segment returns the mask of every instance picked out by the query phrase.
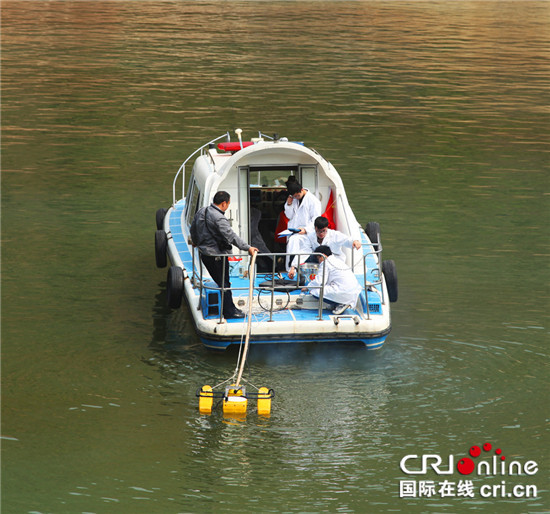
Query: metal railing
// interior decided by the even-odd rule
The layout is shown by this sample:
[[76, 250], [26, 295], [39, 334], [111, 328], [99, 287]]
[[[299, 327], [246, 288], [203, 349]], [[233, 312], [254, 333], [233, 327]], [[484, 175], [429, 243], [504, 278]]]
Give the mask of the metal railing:
[[[368, 292], [371, 286], [380, 286], [380, 290], [379, 295], [381, 300], [381, 304], [385, 306], [386, 302], [384, 293], [384, 289], [382, 286], [383, 279], [382, 266], [382, 245], [378, 234], [378, 242], [364, 243], [361, 244], [362, 248], [367, 247], [372, 247], [373, 251], [368, 251], [362, 255], [363, 269], [363, 287], [365, 294], [367, 313], [367, 319], [370, 319], [370, 309], [368, 299]], [[371, 271], [375, 276], [375, 281], [367, 281], [368, 272], [367, 259], [371, 256], [377, 256], [377, 264], [376, 268], [372, 268]]]
[[181, 198], [185, 198], [185, 166], [189, 160], [193, 157], [198, 153], [203, 151], [206, 147], [225, 137], [230, 142], [230, 135], [228, 131], [220, 136], [206, 143], [200, 147], [191, 154], [188, 157], [181, 165], [177, 172], [173, 181], [173, 206], [176, 202], [176, 185], [180, 172], [182, 175], [182, 193]]
[[[362, 243], [362, 248], [372, 247], [372, 251], [368, 251], [362, 255], [363, 271], [363, 289], [365, 297], [367, 319], [370, 319], [370, 310], [368, 298], [369, 288], [378, 286], [381, 288], [374, 291], [379, 294], [382, 306], [386, 304], [386, 300], [383, 287], [382, 256], [382, 245], [380, 239], [376, 242]], [[202, 299], [204, 290], [220, 291], [220, 302], [219, 323], [223, 322], [224, 293], [228, 290], [235, 291], [248, 291], [249, 287], [217, 287], [204, 283], [203, 265], [200, 259], [201, 250], [192, 246], [192, 281], [194, 285], [199, 287], [200, 301], [198, 309], [202, 309]], [[268, 276], [271, 281], [270, 287], [254, 285], [258, 293], [255, 297], [260, 304], [259, 298], [262, 291], [268, 291], [270, 295], [269, 321], [273, 321], [273, 316], [275, 300], [275, 293], [281, 290], [281, 286], [277, 282], [277, 276], [281, 278], [281, 273], [276, 270], [278, 258], [288, 258], [289, 253], [260, 253], [257, 257], [271, 257], [271, 272], [261, 272], [264, 279]], [[316, 289], [320, 289], [319, 294], [318, 319], [323, 321], [323, 304], [325, 275], [326, 271], [323, 265], [323, 275], [321, 283]], [[240, 259], [248, 257], [249, 253], [240, 253], [236, 254], [207, 254], [211, 257], [223, 259], [230, 257]], [[369, 271], [375, 280], [368, 280], [369, 274], [367, 259], [372, 256], [377, 256], [377, 266]], [[300, 285], [303, 276], [301, 266], [297, 265], [296, 270], [296, 287], [306, 287]], [[299, 263], [303, 257], [313, 255], [318, 256], [323, 254], [317, 253], [299, 253], [295, 254], [298, 258]], [[231, 267], [222, 265], [222, 284], [225, 284], [226, 272]], [[195, 251], [199, 253], [199, 264], [197, 267]], [[258, 279], [258, 273], [254, 273], [254, 278]]]
[[[220, 295], [219, 323], [223, 323], [224, 294], [227, 290], [236, 291], [248, 291], [249, 287], [224, 287], [226, 276], [226, 271], [231, 268], [223, 263], [222, 268], [222, 286], [206, 284], [204, 280], [203, 269], [204, 265], [200, 260], [201, 250], [194, 247], [192, 253], [192, 282], [194, 286], [199, 288], [199, 293], [201, 300], [198, 307], [199, 311], [202, 307], [203, 291], [219, 291]], [[259, 291], [255, 297], [259, 303], [259, 296], [261, 291], [270, 291], [270, 296], [269, 321], [273, 321], [275, 294], [280, 288], [276, 281], [276, 276], [281, 274], [276, 269], [278, 256], [286, 258], [289, 254], [285, 253], [260, 253], [257, 257], [272, 257], [272, 267], [271, 272], [261, 272], [264, 277], [267, 275], [271, 276], [271, 287], [254, 285], [254, 289]], [[314, 289], [320, 289], [319, 296], [318, 319], [323, 321], [323, 306], [325, 269], [323, 266], [323, 275], [321, 285]], [[237, 254], [204, 254], [210, 257], [224, 259], [229, 257], [240, 258], [247, 257], [249, 253], [241, 253]], [[302, 271], [298, 265], [296, 277], [296, 288], [304, 287], [307, 285], [300, 286], [302, 275]], [[299, 258], [312, 255], [323, 255], [319, 253], [300, 253], [296, 254]], [[196, 265], [195, 249], [199, 255], [199, 265]], [[258, 274], [254, 273], [255, 281], [257, 278]]]
[[[182, 176], [182, 191], [181, 198], [183, 199], [185, 196], [185, 166], [190, 159], [194, 157], [197, 153], [201, 152], [201, 156], [203, 151], [203, 150], [222, 138], [226, 138], [229, 143], [231, 140], [230, 132], [228, 130], [227, 132], [217, 137], [206, 143], [197, 149], [191, 154], [187, 158], [180, 166], [177, 172], [173, 181], [173, 186], [172, 190], [173, 196], [173, 200], [172, 204], [175, 205], [176, 201], [176, 186], [178, 178], [181, 173]], [[260, 139], [261, 138], [273, 140], [274, 138], [260, 132], [258, 134]]]

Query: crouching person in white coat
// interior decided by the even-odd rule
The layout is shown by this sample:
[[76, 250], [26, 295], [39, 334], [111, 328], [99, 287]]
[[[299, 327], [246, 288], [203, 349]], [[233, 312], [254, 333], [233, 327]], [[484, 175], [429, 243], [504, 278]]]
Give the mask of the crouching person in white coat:
[[323, 301], [334, 307], [333, 314], [337, 315], [341, 314], [351, 307], [355, 307], [359, 295], [361, 291], [361, 287], [351, 268], [347, 266], [344, 262], [333, 255], [331, 250], [327, 245], [322, 245], [315, 248], [315, 253], [319, 253], [323, 255], [316, 256], [320, 264], [319, 270], [315, 278], [302, 289], [304, 292], [309, 290], [312, 295], [316, 297], [320, 296], [321, 285], [324, 285]]
[[[301, 257], [304, 261], [309, 262], [304, 254], [311, 254], [317, 246], [327, 246], [332, 250], [332, 255], [345, 262], [346, 258], [343, 248], [353, 248], [357, 250], [361, 250], [361, 244], [359, 240], [355, 240], [339, 231], [333, 230], [328, 228], [329, 222], [327, 218], [320, 216], [314, 220], [314, 232], [308, 232], [305, 236], [295, 235], [292, 239], [300, 239], [301, 246], [299, 250]], [[297, 254], [292, 261], [291, 266], [288, 272], [288, 278], [293, 279], [296, 273], [296, 267], [299, 261]], [[298, 250], [294, 249], [294, 253], [298, 253]], [[317, 262], [316, 256], [313, 262]]]

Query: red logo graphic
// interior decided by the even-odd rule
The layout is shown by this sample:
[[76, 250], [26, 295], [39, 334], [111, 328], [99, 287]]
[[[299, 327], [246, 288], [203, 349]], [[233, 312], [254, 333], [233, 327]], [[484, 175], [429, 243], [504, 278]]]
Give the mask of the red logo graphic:
[[[468, 475], [472, 473], [475, 469], [475, 464], [473, 460], [468, 457], [464, 457], [457, 462], [457, 471], [463, 475]], [[469, 453], [471, 457], [476, 458], [481, 455], [481, 450], [479, 446], [475, 445], [470, 448]], [[491, 443], [485, 443], [483, 446], [483, 452], [489, 452], [493, 449]], [[495, 455], [501, 455], [500, 460], [504, 461], [506, 457], [502, 454], [501, 456], [502, 450], [499, 448], [495, 450]]]

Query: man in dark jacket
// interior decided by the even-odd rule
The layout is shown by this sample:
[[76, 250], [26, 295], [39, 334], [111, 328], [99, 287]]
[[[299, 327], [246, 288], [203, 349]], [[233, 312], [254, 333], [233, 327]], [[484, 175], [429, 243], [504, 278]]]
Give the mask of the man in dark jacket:
[[246, 315], [234, 306], [229, 277], [229, 264], [227, 256], [221, 257], [213, 256], [220, 254], [230, 255], [232, 251], [232, 244], [241, 250], [246, 251], [252, 256], [258, 249], [249, 245], [232, 230], [229, 220], [224, 215], [230, 204], [230, 194], [224, 191], [218, 191], [213, 198], [213, 202], [210, 206], [199, 209], [194, 218], [190, 230], [193, 245], [199, 247], [202, 261], [212, 278], [220, 288], [226, 288], [223, 297], [223, 315], [226, 319], [233, 318], [242, 318]]

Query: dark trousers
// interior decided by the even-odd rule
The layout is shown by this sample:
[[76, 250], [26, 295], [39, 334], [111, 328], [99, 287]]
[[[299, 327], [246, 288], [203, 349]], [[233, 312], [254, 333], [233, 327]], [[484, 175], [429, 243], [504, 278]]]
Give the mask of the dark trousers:
[[[341, 304], [332, 300], [326, 299], [328, 298], [323, 298], [323, 303], [327, 304], [330, 308], [334, 309], [340, 305]], [[317, 299], [319, 296], [319, 289], [313, 291], [317, 294], [313, 294], [313, 297], [314, 295]]]
[[[223, 316], [226, 318], [232, 317], [236, 309], [233, 301], [231, 289], [227, 289], [231, 286], [229, 278], [229, 274], [230, 272], [228, 258], [226, 257], [217, 257], [201, 254], [201, 260], [210, 274], [215, 283], [221, 288], [222, 287], [227, 288], [223, 294]], [[225, 266], [225, 276], [223, 276], [224, 270], [223, 272]]]

